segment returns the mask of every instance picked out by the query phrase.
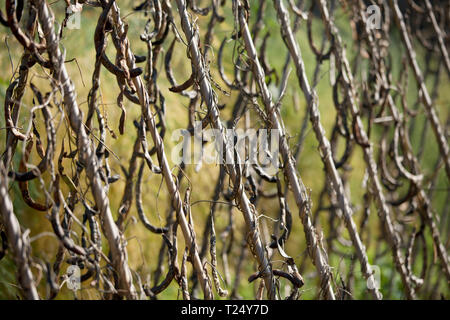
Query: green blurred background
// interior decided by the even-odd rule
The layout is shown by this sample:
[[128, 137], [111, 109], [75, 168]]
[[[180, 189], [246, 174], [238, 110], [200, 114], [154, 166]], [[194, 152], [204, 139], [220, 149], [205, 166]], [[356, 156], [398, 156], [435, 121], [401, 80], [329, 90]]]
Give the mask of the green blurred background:
[[[124, 136], [118, 133], [119, 109], [115, 101], [119, 92], [115, 78], [104, 69], [101, 73], [101, 108], [109, 127], [117, 136], [116, 140], [107, 132], [107, 145], [120, 159], [111, 156], [109, 160], [113, 173], [122, 174], [119, 181], [111, 185], [109, 195], [112, 212], [117, 216], [125, 181], [119, 165], [127, 166], [136, 134], [132, 121], [140, 116], [140, 107], [125, 100], [127, 118]], [[87, 111], [87, 100], [95, 59], [93, 35], [100, 12], [99, 8], [85, 7], [82, 12], [81, 29], [66, 29], [61, 44], [66, 52], [66, 60], [77, 58], [66, 65], [77, 89], [77, 100], [85, 115]], [[141, 275], [142, 279], [151, 283], [162, 238], [149, 232], [139, 222], [133, 199], [126, 230], [127, 246], [130, 266]], [[17, 184], [9, 183], [15, 212], [23, 227], [31, 230], [33, 257], [53, 264], [59, 240], [42, 232], [53, 232], [45, 213], [32, 210], [23, 203]], [[187, 99], [169, 91], [169, 85], [164, 72], [164, 52], [158, 59], [159, 86], [166, 100], [166, 119], [167, 131], [165, 139], [166, 150], [169, 160], [172, 145], [171, 134], [175, 129], [188, 127]], [[317, 296], [318, 278], [305, 250], [304, 234], [293, 199], [290, 195], [288, 199], [294, 222], [290, 239], [286, 244], [286, 250], [299, 265], [306, 259], [305, 285], [302, 289], [302, 299], [311, 299]], [[324, 183], [324, 171], [317, 148], [318, 144], [308, 124], [307, 134], [297, 167], [306, 186], [311, 189], [314, 210]], [[143, 201], [146, 214], [154, 224], [163, 226], [170, 201], [168, 193], [159, 175], [149, 174], [147, 169], [143, 185]], [[291, 147], [295, 147], [306, 108], [304, 98], [292, 71], [282, 107], [282, 115], [289, 135]], [[5, 91], [15, 70], [20, 62], [22, 48], [6, 28], [0, 27], [0, 102], [4, 101]], [[271, 66], [281, 75], [287, 51], [282, 40], [272, 3], [268, 1], [262, 33], [270, 32], [267, 48], [267, 56]], [[219, 170], [217, 165], [205, 165], [196, 173], [192, 164], [185, 169], [191, 183], [192, 202], [212, 198]], [[322, 122], [329, 136], [336, 117], [329, 77], [329, 61], [322, 66], [317, 89]], [[119, 1], [122, 15], [129, 26], [128, 36], [134, 53], [146, 56], [145, 44], [139, 40], [147, 18], [131, 9], [140, 1]], [[356, 148], [350, 161], [352, 166], [349, 182], [352, 201], [355, 205], [355, 219], [359, 225], [363, 213], [362, 200], [365, 191], [362, 185], [365, 168], [360, 148]], [[390, 253], [375, 262], [381, 269], [381, 291], [386, 298], [404, 299], [399, 276], [395, 275], [391, 284], [391, 275], [395, 270]], [[223, 38], [233, 33], [231, 5], [222, 9], [226, 21], [215, 26], [211, 58], [211, 69], [215, 81], [225, 88], [217, 72], [216, 62], [218, 49]], [[12, 259], [9, 253], [0, 263], [0, 299], [15, 299], [18, 293]], [[347, 48], [348, 58], [352, 61], [358, 50], [352, 39], [349, 14], [338, 5], [335, 18]], [[177, 43], [172, 61], [175, 76], [180, 84], [190, 76], [190, 62], [186, 57], [186, 48], [182, 43]], [[450, 101], [450, 86], [446, 73], [441, 71], [439, 95], [435, 105], [443, 125], [448, 117]], [[302, 22], [297, 37], [311, 83], [316, 62], [307, 40], [306, 23]], [[437, 216], [441, 215], [448, 199], [449, 182], [441, 169], [433, 200], [433, 207]], [[432, 131], [428, 129], [422, 169], [427, 176], [432, 174], [438, 151]], [[405, 53], [398, 32], [393, 32], [389, 50], [393, 57], [393, 77], [395, 82], [403, 70], [400, 62]], [[233, 208], [236, 241], [229, 258], [232, 274], [240, 252], [240, 246], [244, 228], [242, 214]], [[369, 261], [373, 263], [377, 239], [381, 234], [381, 226], [373, 206], [368, 226], [372, 238], [368, 247]], [[210, 205], [202, 201], [192, 207], [198, 241], [200, 242]], [[255, 263], [246, 263], [243, 271], [239, 294], [244, 298], [253, 299], [256, 285], [246, 283], [247, 277], [256, 270]], [[337, 284], [341, 276], [346, 277], [351, 261], [332, 253], [330, 262]], [[278, 217], [278, 202], [272, 199], [262, 199], [258, 205], [258, 212], [273, 218]], [[354, 298], [367, 298], [365, 291], [366, 285], [356, 261]], [[32, 97], [28, 88], [25, 96], [19, 126], [28, 127]], [[228, 208], [220, 204], [216, 217], [216, 227], [218, 236], [228, 224]], [[223, 120], [229, 120], [236, 93], [228, 97], [217, 90], [220, 103], [227, 105], [221, 114]], [[49, 85], [39, 77], [45, 72], [39, 67], [33, 67], [28, 78], [44, 92]], [[233, 46], [231, 42], [225, 49], [224, 66], [231, 80], [233, 67]], [[411, 139], [417, 151], [425, 113], [420, 107], [416, 128]], [[100, 299], [99, 293], [89, 287], [89, 280], [76, 295], [81, 299]], [[173, 281], [169, 288], [157, 297], [163, 299], [182, 298], [177, 284]], [[417, 96], [416, 82], [409, 71], [408, 102], [410, 106], [415, 103]], [[44, 197], [39, 181], [32, 181], [29, 186], [32, 197], [42, 201]], [[321, 19], [314, 19], [313, 34], [316, 44], [320, 44], [323, 32]], [[55, 1], [52, 5], [58, 24], [63, 20], [64, 1]], [[320, 219], [325, 239], [329, 233], [327, 212], [322, 212]], [[433, 247], [430, 234], [427, 229], [428, 261], [433, 264]], [[73, 299], [73, 293], [64, 286], [56, 299]], [[198, 16], [198, 23], [203, 37], [209, 17]], [[23, 143], [19, 144], [13, 163], [17, 169], [23, 150]], [[443, 276], [438, 290], [448, 296], [450, 291]], [[4, 117], [0, 118], [0, 141], [5, 141]], [[40, 282], [39, 292], [44, 296], [47, 289], [45, 279]], [[353, 253], [352, 247], [337, 246], [348, 255]], [[269, 236], [273, 230], [273, 223], [265, 218]], [[250, 22], [254, 23], [257, 7], [253, 4]], [[183, 236], [179, 234], [179, 255], [183, 252]], [[439, 278], [436, 266], [432, 271], [433, 284]], [[174, 35], [170, 34], [163, 46], [166, 51]], [[423, 67], [424, 53], [417, 48], [419, 61]], [[113, 58], [115, 53], [110, 40], [107, 52]], [[448, 242], [448, 227], [444, 226], [443, 242]], [[280, 266], [280, 256], [274, 255], [274, 266]], [[71, 173], [74, 169], [68, 162], [65, 166], [66, 173]], [[64, 125], [57, 131], [61, 139], [66, 129]], [[31, 162], [38, 163], [38, 156], [32, 151]], [[74, 213], [81, 219], [83, 209], [79, 207]], [[293, 106], [294, 95], [298, 95], [299, 107]], [[182, 193], [189, 183], [185, 179], [181, 186]], [[420, 298], [429, 298], [429, 292], [422, 292]], [[81, 229], [75, 224], [73, 229], [80, 235]], [[411, 226], [420, 226], [417, 218]], [[253, 115], [253, 124], [258, 125], [257, 118]], [[223, 243], [218, 239], [218, 253]], [[223, 270], [219, 256], [219, 273]], [[63, 264], [62, 274], [68, 265]], [[261, 45], [261, 36], [256, 46]], [[380, 242], [383, 248], [387, 242]], [[424, 259], [419, 253], [417, 259]], [[175, 22], [180, 25], [177, 16]], [[0, 4], [4, 8], [4, 0]]]

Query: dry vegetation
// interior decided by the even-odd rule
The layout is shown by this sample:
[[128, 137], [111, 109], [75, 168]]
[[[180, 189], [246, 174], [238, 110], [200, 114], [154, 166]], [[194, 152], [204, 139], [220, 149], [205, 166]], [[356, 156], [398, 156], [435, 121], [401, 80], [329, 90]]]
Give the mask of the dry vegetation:
[[[0, 171], [0, 299], [437, 299], [449, 297], [450, 263], [448, 256], [450, 225], [449, 210], [450, 153], [449, 149], [450, 5], [449, 1], [349, 0], [151, 0], [135, 1], [101, 0], [1, 0], [0, 95], [5, 111], [0, 123], [1, 152]], [[279, 170], [274, 173], [225, 147], [226, 163], [174, 163], [172, 151], [179, 141], [171, 135], [181, 127], [193, 137], [196, 122], [206, 129], [213, 127], [224, 140], [228, 129], [270, 129], [279, 131]], [[70, 265], [81, 269], [81, 290], [68, 290]], [[369, 4], [380, 10], [380, 24], [376, 27]], [[214, 142], [202, 140], [206, 148]]]

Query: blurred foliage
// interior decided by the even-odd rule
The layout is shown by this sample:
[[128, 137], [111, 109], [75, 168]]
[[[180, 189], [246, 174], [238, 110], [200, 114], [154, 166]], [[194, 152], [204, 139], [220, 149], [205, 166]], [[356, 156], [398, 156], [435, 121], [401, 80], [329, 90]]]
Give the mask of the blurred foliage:
[[[101, 9], [84, 6], [80, 29], [65, 29], [61, 44], [66, 53], [66, 60], [76, 59], [66, 65], [77, 90], [77, 100], [85, 115], [87, 111], [87, 100], [95, 58], [93, 35]], [[127, 118], [124, 136], [118, 134], [118, 120], [121, 112], [115, 103], [119, 90], [113, 76], [104, 70], [101, 74], [101, 107], [107, 121], [108, 127], [116, 133], [117, 139], [108, 134], [107, 144], [117, 157], [111, 156], [109, 161], [114, 173], [122, 174], [120, 165], [127, 166], [136, 134], [132, 121], [140, 116], [140, 108], [126, 100]], [[133, 203], [130, 213], [126, 230], [128, 256], [131, 268], [139, 272], [143, 280], [152, 279], [160, 244], [160, 236], [149, 233], [138, 221], [137, 213]], [[15, 213], [23, 226], [31, 231], [33, 254], [36, 258], [53, 263], [59, 240], [45, 233], [51, 231], [51, 226], [44, 213], [32, 210], [23, 203], [17, 185], [11, 182], [10, 194], [13, 200]], [[324, 171], [317, 148], [318, 144], [309, 125], [297, 168], [306, 186], [310, 188], [314, 207], [324, 183]], [[167, 110], [166, 116], [167, 132], [165, 139], [166, 151], [170, 162], [171, 148], [174, 144], [170, 135], [176, 128], [186, 128], [188, 122], [186, 109], [189, 100], [168, 91], [169, 85], [163, 72], [164, 54], [158, 59], [159, 85], [165, 97]], [[317, 298], [314, 293], [318, 283], [314, 268], [306, 254], [303, 230], [293, 198], [288, 197], [289, 204], [292, 209], [294, 223], [290, 240], [286, 244], [286, 250], [299, 265], [306, 259], [305, 285], [302, 289], [302, 299]], [[157, 225], [163, 226], [169, 203], [169, 196], [160, 176], [146, 173], [143, 186], [143, 201], [146, 214]], [[290, 140], [291, 148], [295, 145], [306, 108], [306, 104], [293, 72], [290, 78], [286, 96], [283, 101], [282, 114]], [[9, 31], [1, 26], [0, 31], [0, 101], [4, 101], [5, 91], [12, 75], [19, 65], [22, 49]], [[181, 187], [182, 192], [190, 183], [192, 190], [192, 203], [198, 200], [211, 199], [218, 174], [218, 166], [204, 164], [199, 172], [195, 172], [193, 165], [188, 165], [185, 171], [190, 180], [185, 179]], [[264, 19], [262, 34], [270, 32], [267, 48], [267, 58], [280, 76], [287, 52], [279, 32], [279, 25], [270, 0]], [[139, 39], [147, 18], [143, 14], [132, 10], [140, 1], [120, 0], [121, 15], [130, 27], [128, 33], [134, 53], [142, 55], [146, 54], [145, 44]], [[317, 90], [322, 123], [329, 134], [335, 119], [335, 111], [329, 79], [329, 62], [325, 61], [322, 67]], [[376, 262], [381, 270], [381, 291], [385, 298], [399, 299], [404, 297], [399, 276], [395, 274], [390, 284], [392, 272], [396, 273], [390, 253]], [[8, 254], [0, 263], [0, 299], [16, 299], [18, 292], [15, 284], [15, 267]], [[359, 203], [365, 191], [361, 186], [365, 168], [361, 151], [358, 147], [352, 157], [351, 199]], [[350, 62], [359, 52], [353, 41], [348, 14], [339, 9], [334, 16], [346, 44]], [[181, 83], [190, 76], [190, 63], [187, 59], [184, 45], [177, 43], [172, 61], [176, 79]], [[306, 25], [302, 24], [297, 35], [308, 76], [312, 79], [316, 61], [307, 41]], [[450, 83], [443, 72], [436, 106], [442, 122], [448, 117], [450, 101]], [[232, 34], [234, 26], [229, 24], [232, 19], [216, 26], [210, 65], [214, 66], [217, 58], [217, 51], [223, 38]], [[445, 205], [449, 183], [444, 173], [440, 173], [432, 207], [439, 213]], [[199, 243], [209, 210], [209, 203], [197, 203], [192, 209]], [[122, 194], [125, 180], [123, 176], [119, 181], [111, 185], [109, 192], [111, 209], [116, 217]], [[256, 290], [254, 285], [248, 285], [246, 279], [255, 269], [254, 265], [249, 264], [244, 268], [239, 293], [243, 298], [252, 299]], [[424, 154], [423, 171], [429, 175], [433, 169], [438, 153], [436, 143], [427, 143]], [[340, 275], [345, 276], [350, 265], [350, 260], [331, 255], [330, 261], [336, 281], [340, 282]], [[278, 207], [276, 202], [261, 199], [258, 208], [260, 214], [272, 217], [277, 217]], [[33, 102], [30, 90], [26, 91], [19, 126], [29, 126], [29, 109]], [[392, 61], [399, 61], [405, 54], [399, 35], [394, 33], [390, 49], [393, 54]], [[381, 235], [379, 220], [373, 206], [368, 226], [374, 239]], [[216, 227], [219, 233], [228, 223], [227, 208], [220, 205], [217, 212]], [[173, 281], [168, 290], [159, 295], [159, 299], [176, 299], [182, 297], [177, 284]], [[77, 294], [77, 298], [99, 298], [99, 294], [86, 283]], [[233, 48], [230, 44], [225, 50], [225, 69], [229, 75], [233, 68]], [[417, 96], [417, 87], [409, 71], [408, 103], [413, 104]], [[234, 266], [238, 256], [243, 232], [238, 232], [235, 246], [230, 256], [230, 266]], [[63, 20], [64, 1], [53, 1], [51, 7], [56, 14], [57, 24]], [[34, 198], [43, 200], [42, 188], [36, 180], [30, 183], [30, 192]], [[39, 77], [45, 71], [35, 67], [29, 77], [30, 81], [44, 89]], [[313, 24], [315, 42], [321, 41], [323, 31], [322, 22], [318, 18]], [[236, 231], [244, 230], [243, 219], [239, 212], [233, 208]], [[363, 292], [366, 285], [362, 276], [355, 276], [355, 292]], [[64, 286], [56, 299], [72, 299], [74, 294]], [[220, 103], [231, 103], [236, 97], [234, 92], [230, 98], [218, 92]], [[20, 143], [14, 159], [15, 168], [19, 164], [24, 145]], [[427, 229], [429, 261], [433, 261], [433, 245]], [[393, 63], [393, 74], [396, 79], [403, 71], [401, 64]], [[203, 34], [208, 18], [199, 16], [197, 21]], [[370, 263], [374, 259], [375, 243], [367, 247]], [[231, 105], [221, 112], [222, 119], [229, 119], [231, 112]], [[324, 236], [328, 233], [326, 215], [321, 215]], [[356, 206], [354, 219], [358, 222], [362, 216], [362, 208]], [[439, 284], [441, 292], [450, 293], [444, 278]], [[416, 118], [421, 125], [426, 116], [422, 108]], [[224, 87], [215, 67], [212, 74], [216, 82]], [[419, 142], [420, 130], [416, 130], [410, 140]], [[294, 95], [298, 95], [300, 104], [298, 110], [293, 106]], [[342, 247], [341, 251], [349, 255], [354, 253], [352, 248]], [[231, 17], [231, 7], [227, 6], [224, 10], [225, 17]], [[44, 280], [39, 289], [44, 296], [47, 289]], [[250, 22], [254, 22], [257, 7], [253, 6]], [[427, 141], [435, 141], [430, 129], [427, 135]], [[0, 141], [5, 141], [5, 131], [0, 129]], [[359, 264], [355, 263], [355, 275], [360, 275]], [[269, 236], [273, 227], [268, 219], [267, 224]], [[112, 57], [114, 52], [111, 44], [107, 51]], [[0, 117], [0, 128], [5, 127], [4, 118]], [[163, 46], [166, 51], [171, 41], [166, 41]], [[419, 61], [423, 63], [423, 54], [419, 51]], [[75, 170], [67, 163], [66, 170]], [[443, 234], [444, 244], [449, 234]], [[223, 244], [218, 240], [218, 252]], [[34, 152], [30, 159], [38, 159]], [[275, 255], [273, 259], [275, 264], [279, 256]], [[4, 8], [4, 1], [0, 0], [0, 6]], [[364, 298], [369, 296], [363, 295], [354, 298]], [[61, 273], [68, 267], [65, 263]], [[79, 218], [82, 212], [75, 211]], [[76, 232], [81, 230], [74, 224]], [[193, 271], [188, 264], [188, 272]]]

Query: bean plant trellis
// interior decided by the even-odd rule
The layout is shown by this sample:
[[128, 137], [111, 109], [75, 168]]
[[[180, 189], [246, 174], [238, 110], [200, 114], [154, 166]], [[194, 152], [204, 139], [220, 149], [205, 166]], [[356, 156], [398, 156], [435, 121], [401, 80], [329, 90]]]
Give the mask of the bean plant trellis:
[[[2, 48], [4, 120], [1, 125], [2, 153], [0, 164], [0, 230], [1, 234], [0, 275], [14, 274], [18, 297], [26, 299], [84, 298], [103, 299], [237, 299], [241, 298], [278, 299], [446, 298], [449, 294], [450, 266], [448, 255], [450, 226], [449, 211], [450, 153], [448, 143], [450, 123], [448, 84], [450, 75], [450, 5], [449, 1], [277, 0], [155, 0], [133, 1], [103, 0], [2, 0], [0, 18], [4, 44]], [[231, 147], [220, 148], [220, 161], [210, 164], [203, 161], [174, 163], [172, 135], [178, 123], [184, 123], [183, 134], [199, 140], [202, 148], [214, 147], [217, 141], [227, 141], [229, 130], [257, 128], [277, 131], [276, 172], [248, 158], [249, 144], [243, 156]], [[80, 272], [79, 287], [72, 292], [65, 287], [75, 278], [65, 270], [74, 265]], [[66, 41], [71, 34], [84, 31], [89, 37], [75, 45]], [[81, 57], [70, 50], [84, 45], [89, 67], [80, 66]], [[54, 244], [41, 255], [38, 244], [44, 237]], [[208, 139], [197, 130], [214, 129], [215, 139]], [[307, 160], [311, 157], [322, 162], [312, 170]], [[140, 255], [130, 248], [132, 241], [139, 241]], [[109, 106], [104, 101], [107, 94], [115, 99]], [[114, 142], [127, 139], [119, 151]], [[257, 152], [271, 154], [266, 144]], [[8, 291], [2, 278], [0, 293]], [[38, 229], [32, 221], [48, 225]], [[88, 81], [86, 67], [92, 75]]]

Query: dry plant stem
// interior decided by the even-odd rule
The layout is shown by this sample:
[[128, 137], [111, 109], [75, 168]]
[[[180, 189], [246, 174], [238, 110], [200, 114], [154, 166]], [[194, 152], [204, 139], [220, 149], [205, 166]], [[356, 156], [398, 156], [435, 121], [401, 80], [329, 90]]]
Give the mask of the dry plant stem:
[[[437, 227], [433, 216], [431, 203], [429, 198], [421, 185], [421, 181], [410, 181], [414, 183], [419, 190], [417, 197], [419, 203], [422, 209], [425, 222], [430, 228], [435, 247], [442, 264], [443, 269], [448, 281], [450, 281], [450, 267], [446, 249], [441, 240], [439, 229]], [[362, 8], [361, 0], [359, 1], [360, 9], [359, 14], [364, 24], [366, 30], [368, 43], [372, 54], [379, 63], [383, 63], [382, 59], [379, 56], [379, 50], [376, 46], [374, 38], [372, 35]], [[418, 160], [414, 155], [409, 140], [406, 136], [402, 141], [405, 150], [407, 150], [408, 156], [414, 164], [414, 174], [417, 176], [421, 176], [420, 164]], [[388, 92], [387, 102], [390, 108], [393, 118], [397, 122], [402, 121], [398, 110], [393, 99], [392, 95]], [[387, 84], [388, 82], [386, 76], [382, 70], [385, 70], [384, 64], [383, 66], [378, 66], [377, 70], [379, 70], [382, 81]], [[431, 10], [431, 6], [427, 0], [429, 7]]]
[[414, 299], [415, 295], [412, 286], [409, 275], [404, 263], [404, 259], [400, 251], [399, 242], [392, 220], [389, 208], [387, 204], [383, 193], [381, 184], [377, 175], [377, 167], [374, 158], [372, 145], [370, 144], [362, 123], [356, 101], [356, 95], [353, 81], [353, 77], [339, 33], [334, 23], [330, 18], [325, 0], [320, 0], [318, 3], [321, 11], [324, 24], [328, 34], [334, 37], [334, 43], [335, 47], [334, 52], [336, 59], [336, 64], [342, 71], [347, 80], [347, 88], [351, 113], [358, 128], [360, 137], [365, 146], [362, 146], [365, 161], [367, 165], [368, 172], [373, 189], [373, 195], [377, 203], [377, 208], [378, 214], [384, 226], [389, 243], [391, 247], [393, 256], [397, 270], [400, 274], [406, 295], [408, 299]]
[[[13, 102], [11, 105], [13, 127], [17, 126], [21, 105], [22, 98], [25, 92], [25, 88], [27, 83], [29, 70], [28, 65], [32, 58], [30, 53], [25, 52], [21, 59], [21, 64], [19, 70], [19, 77], [18, 81], [17, 86], [14, 91], [13, 98]], [[6, 135], [6, 148], [3, 157], [3, 161], [5, 168], [9, 170], [10, 163], [14, 155], [18, 140], [18, 139], [9, 128]]]
[[[424, 217], [425, 221], [430, 228], [435, 248], [440, 259], [442, 264], [442, 268], [446, 277], [448, 282], [450, 282], [450, 265], [446, 247], [444, 245], [441, 240], [441, 236], [438, 228], [435, 221], [431, 208], [431, 204], [430, 200], [423, 189], [421, 189], [418, 195], [418, 199], [423, 209], [424, 213]], [[445, 213], [441, 216], [445, 218]]]
[[77, 136], [77, 142], [80, 154], [80, 160], [85, 166], [87, 175], [98, 210], [102, 219], [102, 226], [110, 247], [113, 267], [117, 273], [118, 279], [118, 286], [122, 294], [131, 299], [136, 299], [137, 295], [132, 280], [131, 272], [127, 263], [127, 255], [125, 247], [125, 243], [113, 219], [109, 204], [109, 200], [105, 192], [99, 172], [100, 168], [90, 140], [83, 125], [82, 118], [82, 114], [77, 103], [76, 98], [75, 88], [68, 74], [64, 64], [64, 58], [59, 48], [59, 42], [54, 31], [53, 17], [45, 1], [41, 0], [34, 0], [39, 14], [39, 18], [47, 43], [47, 50], [53, 66], [54, 78], [60, 85], [65, 107], [68, 113], [70, 125]]
[[7, 180], [7, 176], [3, 164], [0, 162], [0, 218], [6, 229], [6, 233], [9, 245], [11, 247], [15, 264], [17, 268], [17, 275], [18, 281], [26, 299], [31, 300], [38, 300], [39, 298], [33, 278], [30, 266], [30, 258], [29, 256], [31, 249], [28, 238], [22, 233], [20, 225], [14, 213], [12, 203], [8, 193]]
[[[65, 63], [77, 62], [77, 78], [86, 76], [75, 58], [65, 61], [64, 37], [69, 34], [69, 14], [61, 10], [53, 11], [49, 0], [6, 0], [8, 21], [0, 20], [17, 41], [13, 47], [6, 43], [4, 57], [15, 54], [19, 61], [10, 60], [12, 75], [4, 98], [4, 148], [0, 162], [0, 260], [5, 257], [13, 262], [17, 295], [24, 299], [56, 299], [65, 282], [64, 270], [67, 265], [84, 265], [80, 280], [86, 293], [76, 297], [108, 299], [157, 298], [172, 285], [179, 286], [178, 299], [209, 299], [230, 293], [230, 299], [243, 299], [238, 293], [245, 285], [259, 298], [299, 299], [303, 282], [293, 258], [284, 251], [296, 250], [289, 244], [300, 235], [307, 249], [294, 255], [301, 260], [300, 272], [305, 273], [315, 299], [329, 298], [329, 289], [336, 299], [381, 299], [379, 290], [357, 284], [374, 283], [373, 265], [388, 261], [383, 268], [393, 268], [382, 291], [388, 299], [397, 293], [397, 279], [403, 298], [438, 298], [445, 294], [450, 276], [448, 251], [449, 215], [446, 157], [439, 142], [448, 148], [450, 119], [439, 119], [442, 81], [450, 73], [446, 29], [450, 4], [428, 0], [389, 1], [219, 0], [140, 0], [135, 14], [146, 14], [142, 34], [121, 13], [116, 0], [77, 1], [82, 5], [98, 8], [98, 20], [91, 44], [95, 47], [90, 91], [85, 102], [79, 102], [70, 69]], [[192, 139], [198, 119], [202, 131], [212, 126], [216, 145], [203, 138], [202, 147], [221, 149], [217, 185], [208, 201], [207, 189], [198, 187], [205, 164], [172, 166], [167, 152], [166, 116], [174, 116], [173, 102], [181, 106], [186, 96], [187, 135]], [[241, 134], [234, 131], [243, 129], [245, 134], [254, 128], [277, 130], [277, 151], [263, 141], [253, 149], [252, 138], [245, 136], [246, 157], [252, 150], [281, 161], [275, 177], [265, 172], [267, 167], [243, 161], [242, 154], [226, 143], [240, 143]], [[301, 171], [297, 159], [310, 132], [314, 135], [324, 173], [315, 172], [318, 180], [318, 206], [312, 214], [310, 190], [302, 184], [303, 176], [314, 172]], [[157, 193], [166, 195], [164, 227], [154, 224], [142, 202], [145, 172], [162, 180]], [[100, 79], [103, 66], [117, 81], [117, 104], [123, 113], [120, 119], [109, 111], [111, 103], [101, 100]], [[19, 217], [15, 202], [48, 213], [42, 222], [50, 222], [51, 232], [43, 231], [40, 223], [32, 236], [21, 222], [34, 217], [34, 209]], [[137, 229], [158, 233], [163, 246], [148, 266], [143, 250], [149, 249]], [[295, 112], [304, 105], [305, 116], [285, 128], [283, 97], [292, 94]], [[134, 272], [128, 265], [124, 229], [140, 248], [142, 262]], [[326, 91], [331, 90], [336, 119], [320, 118], [319, 85]], [[53, 257], [34, 256], [30, 243], [41, 246], [41, 238], [51, 236], [58, 243]], [[310, 79], [300, 38], [295, 35], [302, 24], [313, 56], [313, 72]], [[372, 2], [384, 7], [381, 29], [373, 28], [367, 8]], [[299, 210], [298, 234], [294, 233], [288, 199], [289, 191]], [[333, 22], [336, 4], [340, 18], [347, 18], [352, 34], [343, 34]], [[272, 68], [270, 43], [278, 45], [281, 68]], [[433, 132], [431, 150], [426, 140], [433, 123], [442, 128], [442, 137]], [[117, 138], [112, 128], [119, 124], [119, 133], [133, 123], [137, 130]], [[276, 13], [280, 27], [264, 26], [270, 12]], [[190, 65], [190, 74], [177, 84], [175, 74], [184, 74], [182, 63]], [[135, 143], [117, 153], [113, 149], [131, 137]], [[197, 238], [193, 220], [204, 225], [201, 239]], [[133, 55], [135, 40], [145, 52], [146, 56]], [[206, 207], [191, 205], [210, 202], [209, 216], [200, 217]], [[168, 79], [171, 87], [166, 106], [167, 85], [162, 88], [157, 84]], [[397, 44], [390, 34], [397, 29], [403, 38]], [[178, 252], [177, 227], [182, 235], [182, 251]], [[326, 134], [324, 120], [331, 120], [331, 135]], [[139, 119], [127, 120], [137, 105]], [[226, 21], [230, 32], [225, 35], [219, 23]], [[363, 190], [356, 189], [354, 207], [351, 198], [356, 182]], [[149, 266], [155, 271], [152, 279], [145, 277]], [[352, 46], [352, 59], [346, 56], [346, 46]], [[231, 115], [224, 123], [222, 110]], [[163, 61], [167, 79], [161, 78]], [[374, 252], [369, 264], [367, 248]], [[290, 63], [294, 69], [294, 79], [290, 78]], [[397, 7], [408, 10], [401, 17]], [[197, 201], [191, 204], [190, 189]], [[317, 21], [323, 31], [315, 33]], [[397, 75], [395, 63], [404, 71]], [[289, 136], [289, 127], [299, 137]], [[111, 212], [117, 200], [117, 215]], [[66, 8], [75, 1], [64, 0]], [[119, 189], [121, 197], [111, 200]], [[196, 168], [193, 178], [186, 174]], [[221, 43], [216, 55], [213, 46]], [[318, 230], [327, 230], [325, 239]], [[338, 262], [332, 269], [327, 262]], [[371, 207], [379, 214], [372, 217]], [[305, 1], [310, 7], [304, 13]], [[428, 89], [430, 100], [423, 94]], [[254, 285], [241, 283], [254, 280]]]
[[[332, 182], [332, 186], [337, 196], [339, 206], [342, 211], [345, 223], [358, 256], [364, 276], [371, 283], [375, 283], [373, 276], [372, 269], [369, 263], [365, 248], [361, 240], [352, 216], [353, 212], [349, 204], [340, 175], [335, 166], [329, 141], [326, 137], [324, 129], [321, 124], [316, 92], [310, 87], [300, 49], [290, 27], [289, 15], [283, 3], [283, 0], [274, 0], [274, 5], [276, 9], [281, 28], [281, 33], [287, 47], [291, 55], [296, 68], [298, 80], [307, 101], [310, 112], [310, 118], [316, 138], [319, 143], [320, 153], [323, 162], [326, 169], [326, 173]], [[377, 288], [369, 289], [374, 299], [378, 300], [383, 298]]]
[[220, 297], [225, 297], [228, 295], [228, 291], [221, 288], [220, 283], [219, 277], [217, 269], [216, 243], [216, 236], [214, 222], [214, 216], [212, 213], [210, 216], [211, 223], [210, 248], [212, 275], [212, 276], [215, 288], [217, 292]]
[[[238, 177], [241, 175], [235, 165], [231, 164], [226, 164], [227, 171], [236, 190], [237, 186], [236, 201], [244, 217], [248, 233], [247, 240], [251, 250], [258, 263], [260, 272], [264, 280], [269, 299], [276, 299], [275, 281], [273, 277], [272, 268], [261, 240], [258, 225], [256, 220], [257, 216], [256, 210], [247, 197], [245, 193], [243, 185]], [[186, 36], [191, 58], [193, 73], [195, 73], [197, 81], [200, 87], [200, 91], [203, 99], [208, 108], [209, 113], [212, 126], [220, 132], [222, 136], [222, 141], [227, 141], [224, 133], [224, 129], [220, 121], [216, 98], [212, 89], [198, 45], [198, 34], [195, 33], [188, 16], [185, 0], [177, 0], [177, 4], [184, 34]], [[224, 151], [227, 160], [235, 159], [228, 148]]]
[[[198, 252], [196, 243], [193, 240], [192, 229], [190, 228], [184, 212], [183, 205], [178, 188], [173, 178], [164, 149], [164, 145], [161, 137], [158, 132], [153, 114], [150, 109], [150, 100], [142, 80], [139, 76], [132, 79], [138, 95], [141, 106], [142, 112], [154, 143], [159, 163], [169, 195], [171, 196], [172, 204], [177, 214], [178, 223], [180, 224], [191, 259], [194, 268], [202, 287], [205, 299], [213, 299], [213, 296], [208, 276], [201, 262]], [[120, 36], [125, 34], [124, 25], [120, 17], [119, 7], [114, 3], [111, 10], [114, 22]], [[135, 68], [135, 59], [130, 47], [128, 38], [125, 36], [122, 44], [127, 48], [126, 56], [128, 67], [131, 69]]]
[[442, 59], [446, 68], [448, 74], [450, 77], [450, 60], [446, 45], [445, 44], [444, 39], [446, 35], [440, 28], [438, 24], [435, 16], [433, 10], [433, 8], [429, 0], [424, 0], [427, 10], [427, 12], [429, 16], [432, 23], [435, 34], [437, 37], [439, 46], [439, 50], [440, 50], [442, 55]]
[[124, 226], [124, 222], [131, 208], [133, 195], [133, 182], [137, 168], [137, 153], [139, 152], [141, 145], [140, 146], [139, 132], [134, 144], [133, 151], [129, 164], [128, 170], [126, 174], [126, 181], [124, 190], [123, 195], [119, 209], [119, 215], [116, 223], [121, 231], [122, 233]]
[[416, 59], [416, 53], [413, 47], [411, 39], [406, 27], [402, 14], [398, 5], [398, 0], [389, 0], [389, 3], [394, 13], [395, 19], [400, 30], [401, 36], [409, 59], [410, 65], [413, 70], [416, 81], [423, 96], [423, 103], [434, 132], [441, 153], [444, 161], [447, 176], [450, 180], [450, 152], [445, 133], [442, 128], [431, 98], [428, 92], [422, 72]]
[[328, 264], [326, 255], [320, 243], [317, 232], [311, 222], [307, 191], [296, 171], [289, 148], [283, 123], [279, 113], [279, 107], [275, 106], [272, 100], [271, 95], [265, 82], [265, 74], [260, 64], [256, 50], [250, 34], [248, 25], [241, 7], [238, 13], [239, 22], [247, 53], [253, 67], [253, 74], [258, 84], [269, 120], [267, 125], [279, 131], [280, 135], [280, 149], [283, 160], [283, 169], [293, 193], [297, 205], [304, 229], [309, 253], [320, 276], [321, 282], [321, 288], [325, 298], [334, 300], [335, 298], [331, 282], [330, 268]]

